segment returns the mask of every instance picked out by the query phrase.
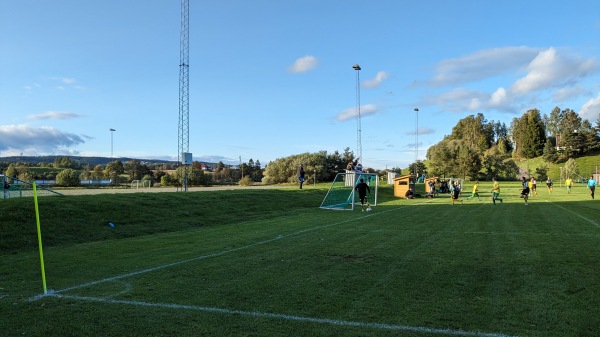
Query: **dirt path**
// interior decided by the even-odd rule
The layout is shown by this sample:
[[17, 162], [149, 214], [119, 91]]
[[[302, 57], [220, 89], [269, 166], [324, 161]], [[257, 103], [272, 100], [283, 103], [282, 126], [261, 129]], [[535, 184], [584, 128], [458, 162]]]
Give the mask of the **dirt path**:
[[[167, 187], [163, 188], [108, 188], [86, 189], [57, 189], [55, 191], [64, 195], [84, 195], [107, 194], [137, 193], [151, 193], [174, 192], [178, 192], [177, 188], [171, 187]], [[293, 188], [293, 186], [279, 185], [268, 185], [246, 186], [233, 185], [231, 186], [223, 186], [201, 187], [189, 187], [188, 192], [210, 191], [223, 190], [252, 189], [270, 189]]]

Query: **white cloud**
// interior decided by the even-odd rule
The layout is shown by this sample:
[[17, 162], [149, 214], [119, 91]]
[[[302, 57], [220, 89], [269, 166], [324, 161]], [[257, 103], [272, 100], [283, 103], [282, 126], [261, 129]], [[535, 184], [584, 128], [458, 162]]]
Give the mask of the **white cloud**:
[[483, 50], [458, 58], [445, 60], [441, 61], [436, 67], [436, 73], [432, 79], [427, 82], [433, 86], [444, 86], [460, 84], [481, 80], [507, 72], [519, 69], [527, 65], [539, 52], [539, 48], [520, 46], [522, 47], [511, 47], [495, 48]]
[[511, 89], [512, 93], [524, 94], [539, 90], [560, 86], [591, 74], [600, 70], [600, 65], [596, 59], [584, 59], [577, 57], [567, 55], [559, 54], [555, 48], [549, 48], [540, 52], [530, 63], [527, 67], [527, 75], [514, 83]]
[[496, 106], [498, 107], [503, 106], [507, 103], [508, 99], [508, 95], [505, 89], [501, 87], [496, 90], [491, 96], [489, 102], [490, 106]]
[[585, 103], [582, 107], [580, 111], [580, 116], [585, 119], [589, 120], [594, 125], [600, 115], [600, 92], [595, 96], [597, 97], [592, 98]]
[[[344, 121], [358, 117], [357, 116], [357, 109], [355, 107], [344, 110], [335, 117], [339, 121]], [[366, 116], [375, 114], [378, 110], [378, 106], [371, 104], [367, 104], [369, 105], [364, 105], [360, 107], [360, 110], [361, 118]]]
[[[438, 64], [435, 76], [427, 82], [433, 86], [453, 86], [461, 83], [466, 86], [427, 97], [424, 103], [435, 104], [450, 112], [478, 112], [490, 110], [514, 112], [541, 101], [548, 101], [547, 96], [552, 95], [553, 99], [562, 103], [566, 100], [574, 98], [586, 92], [582, 83], [583, 79], [600, 72], [600, 62], [595, 58], [584, 58], [564, 50], [550, 47], [545, 49], [526, 47], [507, 47], [482, 50], [463, 57], [443, 61]], [[466, 88], [468, 82], [489, 80], [496, 75], [496, 91], [487, 92], [478, 85], [477, 89]], [[554, 88], [553, 93], [547, 91]]]
[[32, 128], [26, 125], [0, 125], [0, 151], [8, 151], [28, 153], [52, 153], [63, 152], [70, 147], [85, 143], [82, 137], [71, 133], [66, 133], [51, 127]]
[[308, 55], [297, 59], [292, 66], [289, 67], [289, 71], [293, 73], [303, 73], [313, 69], [317, 66], [318, 62], [318, 61], [314, 56]]
[[76, 83], [76, 81], [74, 78], [60, 77], [53, 77], [50, 79], [57, 81], [58, 81], [61, 83], [71, 85]]
[[376, 75], [374, 79], [365, 81], [363, 84], [364, 89], [365, 88], [374, 88], [380, 85], [383, 81], [389, 77], [389, 75], [384, 71], [379, 71]]
[[[435, 134], [435, 131], [432, 129], [425, 127], [423, 128], [419, 128], [417, 131], [419, 135], [434, 134]], [[415, 131], [413, 130], [406, 132], [406, 135], [415, 135]], [[414, 142], [413, 145], [414, 147]]]
[[431, 105], [429, 104], [437, 105], [450, 112], [463, 112], [466, 110], [470, 111], [477, 110], [480, 106], [482, 101], [486, 101], [489, 99], [489, 95], [485, 93], [464, 88], [458, 88], [453, 90], [443, 93], [425, 98], [423, 105]]
[[47, 111], [43, 113], [31, 115], [28, 116], [29, 119], [49, 119], [60, 120], [77, 118], [82, 117], [79, 115], [74, 113], [68, 112]]
[[581, 86], [577, 86], [573, 87], [566, 87], [558, 89], [557, 91], [553, 93], [552, 98], [556, 101], [560, 101], [575, 98], [584, 93], [585, 89]]

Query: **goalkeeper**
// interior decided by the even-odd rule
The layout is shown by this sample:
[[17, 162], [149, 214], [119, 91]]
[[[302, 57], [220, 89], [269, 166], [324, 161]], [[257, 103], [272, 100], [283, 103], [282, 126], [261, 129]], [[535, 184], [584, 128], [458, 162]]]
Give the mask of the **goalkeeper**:
[[364, 181], [361, 177], [360, 182], [360, 183], [356, 185], [355, 190], [358, 191], [360, 200], [361, 202], [361, 208], [363, 212], [364, 210], [365, 202], [368, 209], [370, 206], [366, 197], [367, 192], [367, 190], [370, 195], [370, 187]]

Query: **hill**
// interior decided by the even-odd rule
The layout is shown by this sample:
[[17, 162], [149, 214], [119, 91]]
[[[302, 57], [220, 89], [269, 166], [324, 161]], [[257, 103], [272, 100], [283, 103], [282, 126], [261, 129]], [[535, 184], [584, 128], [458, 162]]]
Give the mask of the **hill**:
[[[23, 162], [32, 164], [47, 163], [53, 163], [57, 158], [68, 157], [74, 161], [82, 165], [105, 165], [116, 160], [118, 160], [124, 163], [131, 160], [136, 160], [141, 162], [144, 164], [160, 165], [167, 164], [177, 164], [177, 162], [173, 161], [158, 159], [144, 159], [124, 157], [115, 158], [105, 157], [95, 157], [73, 156], [56, 155], [50, 156], [16, 156], [0, 157], [0, 162], [6, 162], [10, 163]], [[216, 164], [214, 163], [200, 162], [208, 166]]]

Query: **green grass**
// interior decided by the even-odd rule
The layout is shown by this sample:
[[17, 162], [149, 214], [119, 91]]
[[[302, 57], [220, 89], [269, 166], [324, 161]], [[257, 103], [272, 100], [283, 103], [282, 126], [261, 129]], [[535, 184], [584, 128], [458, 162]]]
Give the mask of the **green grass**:
[[[371, 214], [358, 211], [330, 211], [317, 209], [328, 186], [293, 189], [140, 194], [39, 198], [44, 241], [46, 274], [51, 296], [31, 299], [42, 292], [32, 199], [2, 200], [0, 220], [2, 251], [0, 255], [0, 331], [7, 336], [446, 336], [595, 336], [600, 329], [600, 267], [600, 221], [596, 218], [600, 207], [580, 185], [569, 195], [558, 185], [551, 196], [540, 183], [537, 197], [532, 197], [527, 207], [519, 197], [518, 183], [501, 183], [503, 203], [494, 206], [489, 198], [490, 183], [480, 184], [483, 200], [465, 200], [463, 204], [451, 205], [447, 195], [432, 199], [403, 200], [393, 197], [391, 187], [381, 187], [378, 205]], [[107, 226], [109, 221], [116, 224], [114, 230]]]

